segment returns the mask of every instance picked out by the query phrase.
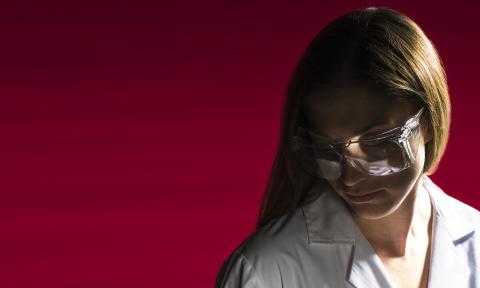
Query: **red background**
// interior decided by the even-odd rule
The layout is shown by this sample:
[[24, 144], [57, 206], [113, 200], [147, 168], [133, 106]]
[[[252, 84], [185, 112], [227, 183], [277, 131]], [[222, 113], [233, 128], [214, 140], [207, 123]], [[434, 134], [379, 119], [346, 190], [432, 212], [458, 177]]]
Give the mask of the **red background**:
[[334, 1], [163, 1], [89, 1], [48, 1], [3, 3], [0, 12], [0, 127], [1, 131], [0, 252], [0, 286], [5, 287], [212, 287], [219, 266], [237, 244], [252, 231], [259, 204], [276, 148], [284, 90], [292, 69], [311, 38], [331, 19], [351, 9], [369, 6], [387, 6], [404, 12], [421, 26], [437, 47], [446, 67], [452, 102], [452, 131], [446, 154], [433, 180], [449, 194], [477, 208], [479, 197], [476, 180], [480, 156], [473, 148], [478, 141], [478, 75], [480, 43], [477, 9], [465, 2], [413, 1]]

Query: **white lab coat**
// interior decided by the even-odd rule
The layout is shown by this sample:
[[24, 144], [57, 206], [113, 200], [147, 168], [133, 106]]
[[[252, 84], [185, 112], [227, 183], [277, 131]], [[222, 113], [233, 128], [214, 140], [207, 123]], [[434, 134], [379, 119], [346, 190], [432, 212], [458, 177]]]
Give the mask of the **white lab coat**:
[[[353, 221], [343, 201], [329, 186], [317, 184], [311, 189], [320, 189], [321, 196], [311, 203], [297, 209], [292, 213], [273, 220], [263, 228], [253, 233], [239, 245], [224, 262], [217, 276], [215, 287], [220, 288], [312, 288], [333, 287], [381, 288], [396, 287], [378, 256]], [[429, 193], [434, 209], [433, 227], [432, 232], [430, 269], [428, 283], [428, 287], [443, 288], [480, 287], [480, 213], [475, 209], [445, 194], [428, 176], [423, 175], [423, 185]]]

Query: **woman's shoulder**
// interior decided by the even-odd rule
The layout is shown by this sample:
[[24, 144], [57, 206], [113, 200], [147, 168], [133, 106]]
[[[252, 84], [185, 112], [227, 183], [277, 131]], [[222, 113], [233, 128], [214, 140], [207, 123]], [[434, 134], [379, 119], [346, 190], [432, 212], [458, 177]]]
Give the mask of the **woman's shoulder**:
[[[298, 208], [290, 213], [273, 219], [262, 227], [257, 229], [241, 242], [227, 258], [223, 263], [218, 273], [215, 287], [263, 287], [261, 283], [277, 283], [275, 268], [281, 261], [299, 247], [305, 247], [308, 242], [305, 222], [301, 208]], [[243, 286], [238, 286], [239, 280]]]
[[290, 213], [289, 213], [273, 219], [263, 226], [257, 229], [253, 232], [237, 246], [232, 254], [240, 254], [242, 255], [251, 261], [255, 259], [266, 261], [281, 254], [282, 251], [291, 250], [293, 244], [301, 245], [307, 243], [307, 231], [303, 214], [301, 208], [298, 208]]

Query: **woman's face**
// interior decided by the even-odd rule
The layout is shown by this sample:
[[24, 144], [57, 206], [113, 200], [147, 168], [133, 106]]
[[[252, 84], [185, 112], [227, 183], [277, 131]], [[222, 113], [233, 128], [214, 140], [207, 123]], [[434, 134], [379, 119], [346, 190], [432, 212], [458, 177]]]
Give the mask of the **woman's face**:
[[[309, 94], [306, 114], [309, 128], [318, 134], [337, 140], [344, 141], [365, 134], [376, 134], [402, 125], [417, 112], [412, 104], [398, 98], [390, 97], [367, 85], [345, 85], [340, 88], [320, 88]], [[419, 139], [417, 154], [413, 165], [400, 172], [384, 176], [375, 176], [364, 173], [346, 163], [339, 179], [335, 180], [328, 180], [336, 192], [342, 197], [357, 216], [367, 219], [379, 219], [389, 215], [403, 205], [411, 204], [415, 194], [419, 185], [425, 158], [426, 125], [421, 121], [422, 127]], [[354, 201], [345, 194], [360, 195], [376, 191], [375, 197], [368, 201]]]

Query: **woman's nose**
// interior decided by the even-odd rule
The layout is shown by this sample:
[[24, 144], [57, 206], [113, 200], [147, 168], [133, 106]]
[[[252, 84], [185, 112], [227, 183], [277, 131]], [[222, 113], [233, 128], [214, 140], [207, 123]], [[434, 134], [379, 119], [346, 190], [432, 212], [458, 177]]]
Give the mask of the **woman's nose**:
[[361, 171], [351, 159], [346, 158], [342, 166], [342, 172], [341, 179], [345, 186], [352, 187], [365, 180], [368, 176], [365, 172]]

